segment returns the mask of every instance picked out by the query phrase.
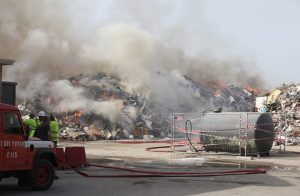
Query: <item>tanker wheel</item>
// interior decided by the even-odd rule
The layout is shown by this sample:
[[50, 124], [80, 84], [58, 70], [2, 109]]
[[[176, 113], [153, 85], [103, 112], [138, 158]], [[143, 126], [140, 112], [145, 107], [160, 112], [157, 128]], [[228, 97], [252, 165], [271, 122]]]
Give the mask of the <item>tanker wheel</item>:
[[33, 169], [30, 174], [31, 180], [31, 189], [36, 190], [45, 190], [49, 188], [53, 183], [55, 176], [55, 171], [53, 165], [47, 160], [41, 160], [37, 161]]

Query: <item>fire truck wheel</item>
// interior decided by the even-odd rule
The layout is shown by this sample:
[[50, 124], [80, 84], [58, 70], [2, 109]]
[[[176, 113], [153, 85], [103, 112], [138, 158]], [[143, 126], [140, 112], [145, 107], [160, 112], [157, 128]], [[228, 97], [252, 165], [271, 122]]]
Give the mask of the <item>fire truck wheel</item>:
[[33, 169], [30, 174], [31, 180], [31, 189], [36, 190], [45, 190], [49, 188], [53, 183], [55, 176], [55, 171], [53, 165], [47, 160], [41, 160], [37, 161]]

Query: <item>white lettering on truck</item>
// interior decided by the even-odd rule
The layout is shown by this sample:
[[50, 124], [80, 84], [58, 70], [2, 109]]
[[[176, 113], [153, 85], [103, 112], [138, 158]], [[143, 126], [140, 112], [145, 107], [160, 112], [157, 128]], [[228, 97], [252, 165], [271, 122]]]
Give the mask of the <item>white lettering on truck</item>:
[[7, 152], [6, 155], [8, 159], [16, 159], [18, 157], [17, 152]]
[[25, 147], [25, 145], [24, 141], [17, 141], [1, 140], [0, 143], [0, 147]]

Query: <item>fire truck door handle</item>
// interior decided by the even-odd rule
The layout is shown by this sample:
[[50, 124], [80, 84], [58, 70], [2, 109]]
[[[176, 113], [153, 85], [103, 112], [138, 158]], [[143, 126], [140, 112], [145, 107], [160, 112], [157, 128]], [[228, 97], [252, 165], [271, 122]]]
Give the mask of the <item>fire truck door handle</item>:
[[32, 144], [30, 144], [30, 146], [29, 150], [32, 151], [34, 150], [34, 145]]

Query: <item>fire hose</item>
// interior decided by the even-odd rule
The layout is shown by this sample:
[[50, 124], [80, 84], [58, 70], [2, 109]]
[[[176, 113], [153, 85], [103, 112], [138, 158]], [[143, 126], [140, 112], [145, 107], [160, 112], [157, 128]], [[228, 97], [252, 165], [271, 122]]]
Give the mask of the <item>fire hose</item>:
[[[130, 178], [153, 177], [200, 177], [213, 176], [236, 175], [253, 174], [266, 173], [266, 170], [261, 168], [255, 169], [240, 169], [220, 171], [200, 172], [186, 172], [188, 171], [180, 172], [170, 172], [162, 171], [162, 168], [158, 171], [138, 169], [134, 169], [126, 167], [110, 166], [101, 164], [89, 163], [86, 158], [84, 147], [70, 147], [66, 149], [66, 155], [62, 148], [57, 148], [56, 153], [56, 160], [58, 164], [58, 168], [63, 169], [70, 169], [74, 171], [82, 176], [87, 177], [110, 178]], [[119, 170], [127, 172], [131, 172], [133, 174], [109, 175], [96, 175], [92, 174], [92, 175], [78, 169], [78, 168], [83, 166], [87, 167], [89, 166], [102, 168], [109, 169]]]
[[193, 129], [192, 128], [192, 124], [191, 120], [186, 120], [185, 127], [186, 134], [188, 141], [190, 145], [190, 148], [194, 149], [195, 152], [201, 151], [197, 149], [192, 143], [190, 138], [191, 134], [190, 135], [189, 137], [188, 130], [188, 123], [190, 126], [190, 133], [191, 133]]
[[217, 176], [238, 175], [255, 174], [259, 174], [266, 173], [266, 170], [262, 168], [252, 169], [244, 169], [223, 171], [205, 172], [173, 172], [153, 171], [145, 170], [131, 169], [123, 167], [111, 166], [103, 165], [101, 164], [87, 163], [87, 166], [90, 166], [102, 168], [118, 170], [135, 173], [140, 173], [138, 174], [131, 174], [109, 175], [96, 175], [92, 174], [92, 175], [82, 171], [80, 171], [76, 168], [74, 168], [68, 165], [66, 169], [70, 169], [74, 171], [80, 175], [84, 177], [95, 178], [136, 178], [157, 177], [200, 177]]
[[[172, 147], [169, 145], [167, 146], [162, 146], [154, 147], [150, 147], [146, 148], [146, 151], [157, 152], [174, 152], [171, 150], [161, 150], [157, 151], [156, 149], [161, 149], [168, 148]], [[186, 145], [173, 145], [176, 147], [184, 146]], [[184, 152], [187, 150], [178, 150], [176, 151]]]
[[90, 164], [92, 163], [88, 164], [91, 166], [110, 169], [120, 170], [124, 171], [138, 173], [142, 173], [140, 174], [135, 174], [113, 175], [91, 175], [83, 172], [76, 169], [73, 170], [84, 177], [101, 178], [134, 178], [153, 177], [200, 177], [217, 176], [236, 175], [255, 174], [259, 174], [266, 173], [266, 170], [261, 168], [254, 169], [250, 170], [230, 170], [226, 171], [204, 172], [169, 172], [155, 171], [139, 170], [113, 166], [109, 166], [98, 164]]

